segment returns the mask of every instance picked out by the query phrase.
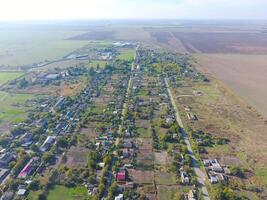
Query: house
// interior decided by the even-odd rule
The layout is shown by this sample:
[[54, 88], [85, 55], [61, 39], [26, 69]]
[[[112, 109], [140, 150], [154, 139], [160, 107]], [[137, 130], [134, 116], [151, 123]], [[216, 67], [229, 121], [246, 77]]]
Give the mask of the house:
[[0, 200], [12, 200], [14, 196], [14, 193], [9, 191], [7, 192], [6, 192], [1, 196]]
[[32, 158], [24, 167], [21, 171], [18, 176], [18, 178], [25, 178], [31, 174], [33, 174], [31, 173], [35, 170], [36, 166], [36, 163], [38, 159], [39, 158], [34, 157], [36, 158]]
[[120, 195], [116, 196], [114, 200], [123, 200], [123, 194], [118, 194]]
[[116, 178], [116, 179], [118, 182], [122, 182], [126, 181], [126, 170], [121, 170], [117, 173]]
[[174, 119], [172, 117], [168, 116], [169, 117], [166, 117], [165, 121], [167, 124], [171, 124], [174, 123]]
[[104, 168], [105, 167], [105, 163], [103, 162], [99, 163], [98, 162], [98, 166], [101, 168]]
[[123, 144], [123, 147], [126, 148], [133, 148], [133, 143], [129, 140], [125, 140]]
[[65, 97], [61, 96], [54, 106], [54, 108], [55, 110], [60, 109], [61, 109], [62, 105], [63, 106], [65, 99]]
[[190, 200], [196, 200], [195, 193], [193, 190], [190, 190], [187, 195], [187, 199]]
[[37, 128], [38, 127], [42, 127], [46, 128], [48, 124], [48, 121], [45, 119], [39, 119], [36, 123]]
[[52, 74], [47, 74], [45, 77], [45, 79], [51, 80], [55, 80], [59, 78], [60, 78], [60, 74], [56, 74], [55, 72], [55, 74], [51, 73]]
[[48, 136], [47, 138], [42, 145], [40, 149], [40, 150], [44, 152], [49, 150], [52, 145], [54, 142], [56, 138], [56, 136]]
[[210, 169], [215, 172], [223, 172], [223, 169], [218, 162], [217, 159], [214, 159], [210, 160], [210, 165], [211, 163]]
[[131, 164], [124, 164], [124, 167], [127, 168], [133, 168], [133, 165]]
[[134, 150], [133, 149], [129, 149], [125, 148], [123, 149], [122, 150], [122, 154], [123, 158], [128, 158], [134, 156]]
[[8, 167], [8, 165], [14, 158], [13, 154], [9, 152], [5, 153], [0, 156], [0, 167]]
[[180, 173], [182, 183], [184, 184], [188, 184], [190, 181], [188, 176], [186, 172], [182, 171]]
[[216, 175], [209, 174], [210, 178], [210, 182], [213, 184], [218, 183], [218, 179]]
[[132, 136], [131, 132], [127, 129], [125, 131], [125, 137], [131, 137]]
[[218, 159], [206, 159], [204, 160], [203, 161], [203, 162], [207, 170], [221, 173], [225, 170], [222, 168], [217, 160]]
[[226, 179], [224, 175], [220, 173], [216, 173], [216, 178], [217, 176], [218, 181], [223, 182], [227, 181], [226, 180]]
[[33, 143], [32, 138], [33, 140], [33, 135], [30, 133], [26, 132], [20, 139], [20, 141], [22, 145], [22, 147], [27, 147], [29, 146]]
[[25, 196], [27, 191], [26, 187], [23, 185], [22, 185], [18, 187], [18, 190], [17, 195], [20, 196]]
[[198, 119], [195, 114], [191, 113], [193, 112], [188, 112], [187, 115], [188, 119], [194, 121], [198, 120]]
[[0, 168], [0, 184], [3, 182], [8, 175], [9, 174], [9, 170], [8, 169], [4, 169]]

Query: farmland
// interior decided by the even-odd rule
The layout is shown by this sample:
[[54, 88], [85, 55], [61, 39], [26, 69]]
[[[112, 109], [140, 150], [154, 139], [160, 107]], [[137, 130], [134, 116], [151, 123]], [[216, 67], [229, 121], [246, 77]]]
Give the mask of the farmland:
[[7, 82], [15, 79], [21, 76], [23, 73], [19, 72], [0, 72], [0, 85], [7, 83]]
[[255, 108], [260, 113], [267, 118], [267, 107], [266, 103], [267, 99], [266, 87], [267, 83], [266, 68], [267, 55], [221, 55], [199, 54], [195, 56], [197, 57], [199, 64], [198, 69], [205, 73], [218, 79], [224, 82], [228, 86], [232, 89], [248, 103]]
[[70, 40], [66, 40], [67, 38], [77, 34], [81, 33], [81, 31], [69, 30], [62, 30], [55, 27], [46, 27], [47, 28], [42, 28], [30, 27], [26, 30], [20, 29], [15, 29], [11, 28], [6, 30], [2, 29], [0, 32], [0, 66], [16, 67], [17, 66], [24, 65], [41, 62], [48, 60], [60, 59], [61, 58], [74, 50], [83, 46], [88, 43], [86, 41]]

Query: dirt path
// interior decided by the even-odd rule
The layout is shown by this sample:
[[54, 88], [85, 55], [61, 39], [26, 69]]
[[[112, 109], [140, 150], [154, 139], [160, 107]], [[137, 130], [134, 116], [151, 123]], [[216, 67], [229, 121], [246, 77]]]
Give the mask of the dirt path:
[[188, 151], [190, 156], [191, 156], [194, 170], [198, 178], [198, 181], [201, 187], [202, 192], [204, 200], [210, 200], [210, 198], [206, 187], [204, 181], [206, 177], [204, 173], [201, 170], [198, 165], [196, 157], [195, 157], [191, 147], [191, 145], [188, 138], [186, 133], [184, 130], [184, 126], [180, 116], [179, 111], [176, 105], [168, 82], [166, 78], [165, 77], [165, 82], [167, 89], [171, 102], [172, 105], [175, 111], [175, 117], [177, 122], [182, 129], [182, 136], [187, 146]]

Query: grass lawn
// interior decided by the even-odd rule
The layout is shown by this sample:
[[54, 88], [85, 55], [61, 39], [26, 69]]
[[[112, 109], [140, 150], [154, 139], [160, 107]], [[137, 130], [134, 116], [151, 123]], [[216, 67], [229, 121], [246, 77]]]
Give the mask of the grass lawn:
[[0, 72], [0, 85], [7, 83], [7, 82], [15, 79], [21, 76], [23, 73], [19, 72]]
[[96, 68], [98, 64], [100, 68], [106, 67], [104, 66], [109, 63], [107, 62], [109, 61], [91, 61], [90, 64], [89, 62], [87, 66], [89, 67], [93, 67]]
[[26, 115], [26, 111], [29, 110], [24, 106], [27, 100], [33, 99], [37, 97], [36, 96], [29, 94], [11, 94], [3, 92], [0, 92], [0, 123], [17, 123], [23, 121]]
[[158, 171], [156, 174], [156, 175], [155, 179], [157, 184], [167, 185], [170, 184], [176, 184], [176, 176], [175, 174], [161, 171]]
[[148, 96], [148, 94], [147, 90], [143, 89], [144, 90], [140, 90], [137, 94], [137, 96]]
[[175, 198], [175, 194], [178, 193], [176, 192], [181, 193], [181, 191], [179, 191], [178, 187], [171, 187], [163, 186], [159, 186], [158, 192], [159, 198], [161, 200], [174, 200]]
[[59, 199], [66, 200], [82, 200], [87, 198], [88, 196], [87, 190], [85, 187], [81, 186], [76, 187], [72, 188], [68, 188], [64, 186], [56, 185], [53, 189], [49, 191], [47, 196], [47, 200], [61, 200]]
[[139, 137], [142, 138], [147, 138], [151, 137], [151, 135], [149, 129], [139, 127], [138, 129], [137, 127], [137, 131], [139, 135], [140, 133]]
[[118, 59], [126, 60], [130, 60], [134, 58], [135, 52], [135, 50], [133, 49], [122, 49], [118, 52], [120, 53], [118, 57]]
[[267, 186], [267, 168], [261, 168], [256, 170], [256, 174], [262, 181], [265, 186]]

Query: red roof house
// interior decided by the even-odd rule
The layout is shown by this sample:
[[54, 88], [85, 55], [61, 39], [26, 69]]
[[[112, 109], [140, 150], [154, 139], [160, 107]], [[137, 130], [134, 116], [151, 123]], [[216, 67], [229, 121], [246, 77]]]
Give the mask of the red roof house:
[[125, 181], [126, 179], [126, 172], [125, 171], [121, 171], [117, 173], [116, 177], [117, 181], [122, 182], [120, 181]]

